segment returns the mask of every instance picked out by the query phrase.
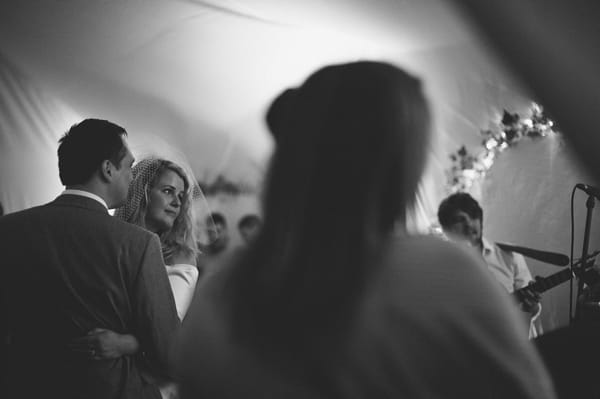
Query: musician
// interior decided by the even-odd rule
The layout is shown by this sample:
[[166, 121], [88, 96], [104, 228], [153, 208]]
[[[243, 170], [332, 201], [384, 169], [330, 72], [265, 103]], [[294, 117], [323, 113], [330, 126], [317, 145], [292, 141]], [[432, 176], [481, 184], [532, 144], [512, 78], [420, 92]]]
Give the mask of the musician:
[[487, 265], [489, 270], [498, 282], [510, 293], [520, 289], [518, 299], [521, 310], [527, 313], [530, 319], [529, 338], [535, 338], [542, 329], [538, 319], [541, 312], [540, 294], [531, 288], [522, 289], [534, 281], [523, 256], [519, 254], [502, 249], [496, 244], [485, 239], [482, 234], [483, 211], [478, 202], [470, 195], [466, 193], [455, 193], [443, 200], [438, 209], [438, 220], [445, 234], [450, 240], [467, 244], [476, 250]]

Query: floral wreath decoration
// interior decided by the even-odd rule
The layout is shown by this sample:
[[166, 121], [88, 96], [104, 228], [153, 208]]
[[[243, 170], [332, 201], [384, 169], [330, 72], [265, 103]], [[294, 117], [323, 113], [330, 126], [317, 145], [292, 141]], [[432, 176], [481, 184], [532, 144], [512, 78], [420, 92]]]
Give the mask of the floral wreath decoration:
[[468, 191], [476, 181], [481, 181], [490, 169], [498, 155], [509, 148], [516, 146], [518, 142], [525, 138], [538, 139], [545, 137], [551, 134], [559, 134], [556, 125], [549, 117], [544, 114], [543, 108], [539, 104], [533, 103], [530, 109], [530, 116], [522, 118], [519, 114], [504, 110], [502, 118], [498, 123], [498, 129], [487, 129], [479, 131], [483, 138], [482, 143], [483, 148], [476, 153], [472, 153], [463, 145], [455, 152], [450, 154], [452, 165], [446, 172], [447, 180], [446, 191], [450, 194], [463, 191]]
[[[544, 114], [543, 107], [536, 103], [532, 103], [529, 112], [529, 116], [523, 118], [518, 114], [504, 111], [496, 129], [487, 129], [479, 131], [482, 137], [482, 148], [476, 153], [470, 152], [463, 144], [456, 152], [449, 154], [452, 164], [446, 171], [446, 191], [448, 195], [458, 192], [468, 192], [475, 182], [483, 180], [500, 153], [514, 146], [524, 138], [529, 138], [535, 140], [545, 137], [551, 134], [559, 134], [556, 123]], [[440, 224], [436, 220], [429, 225], [429, 233], [446, 239]]]

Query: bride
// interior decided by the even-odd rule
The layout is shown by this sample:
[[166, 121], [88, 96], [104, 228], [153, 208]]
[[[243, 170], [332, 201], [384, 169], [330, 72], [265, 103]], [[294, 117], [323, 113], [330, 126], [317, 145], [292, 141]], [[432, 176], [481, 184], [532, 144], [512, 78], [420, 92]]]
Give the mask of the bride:
[[[171, 286], [178, 316], [183, 320], [192, 299], [199, 273], [197, 262], [198, 253], [195, 221], [193, 213], [193, 203], [195, 198], [203, 196], [190, 171], [187, 174], [184, 168], [173, 162], [162, 158], [150, 157], [141, 160], [132, 169], [133, 179], [130, 185], [126, 205], [116, 209], [114, 216], [125, 221], [139, 226], [155, 233], [159, 236], [167, 273]], [[97, 328], [92, 330], [84, 337], [79, 338], [71, 344], [73, 350], [86, 353], [94, 360], [103, 360], [117, 358], [124, 355], [133, 355], [139, 351], [139, 344], [135, 336], [128, 334], [119, 334], [110, 330]], [[172, 383], [158, 383], [163, 398], [172, 397], [176, 390]]]
[[125, 221], [142, 227], [159, 235], [162, 248], [162, 253], [173, 292], [179, 318], [183, 319], [191, 300], [198, 276], [198, 270], [196, 260], [198, 251], [196, 241], [195, 223], [192, 214], [192, 200], [194, 188], [194, 182], [189, 179], [183, 168], [172, 162], [161, 158], [146, 158], [137, 163], [133, 168], [134, 177], [129, 189], [127, 203], [122, 207], [117, 209], [114, 216]]

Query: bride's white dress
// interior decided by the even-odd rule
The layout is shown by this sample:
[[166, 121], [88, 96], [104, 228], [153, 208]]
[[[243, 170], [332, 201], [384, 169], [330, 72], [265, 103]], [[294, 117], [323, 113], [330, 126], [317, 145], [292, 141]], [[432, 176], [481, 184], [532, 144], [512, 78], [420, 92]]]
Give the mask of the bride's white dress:
[[[176, 264], [174, 265], [166, 265], [166, 269], [175, 301], [177, 312], [180, 320], [184, 319], [194, 294], [199, 274], [197, 266], [186, 264]], [[172, 382], [159, 383], [159, 389], [163, 399], [175, 399], [179, 398], [178, 390], [176, 384]]]
[[173, 293], [178, 315], [181, 321], [185, 317], [193, 296], [197, 282], [199, 273], [197, 266], [186, 264], [176, 264], [174, 265], [166, 265], [166, 269]]

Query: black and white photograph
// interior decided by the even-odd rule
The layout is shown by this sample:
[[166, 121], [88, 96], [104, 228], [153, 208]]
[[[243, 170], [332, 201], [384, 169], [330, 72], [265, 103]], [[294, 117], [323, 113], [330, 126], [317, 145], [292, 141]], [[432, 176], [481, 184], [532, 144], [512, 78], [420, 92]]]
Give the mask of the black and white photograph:
[[10, 399], [58, 398], [73, 399], [296, 399], [447, 398], [598, 399], [600, 387], [594, 364], [600, 348], [600, 2], [585, 0], [94, 0], [6, 0], [0, 8], [0, 324], [0, 397]]

